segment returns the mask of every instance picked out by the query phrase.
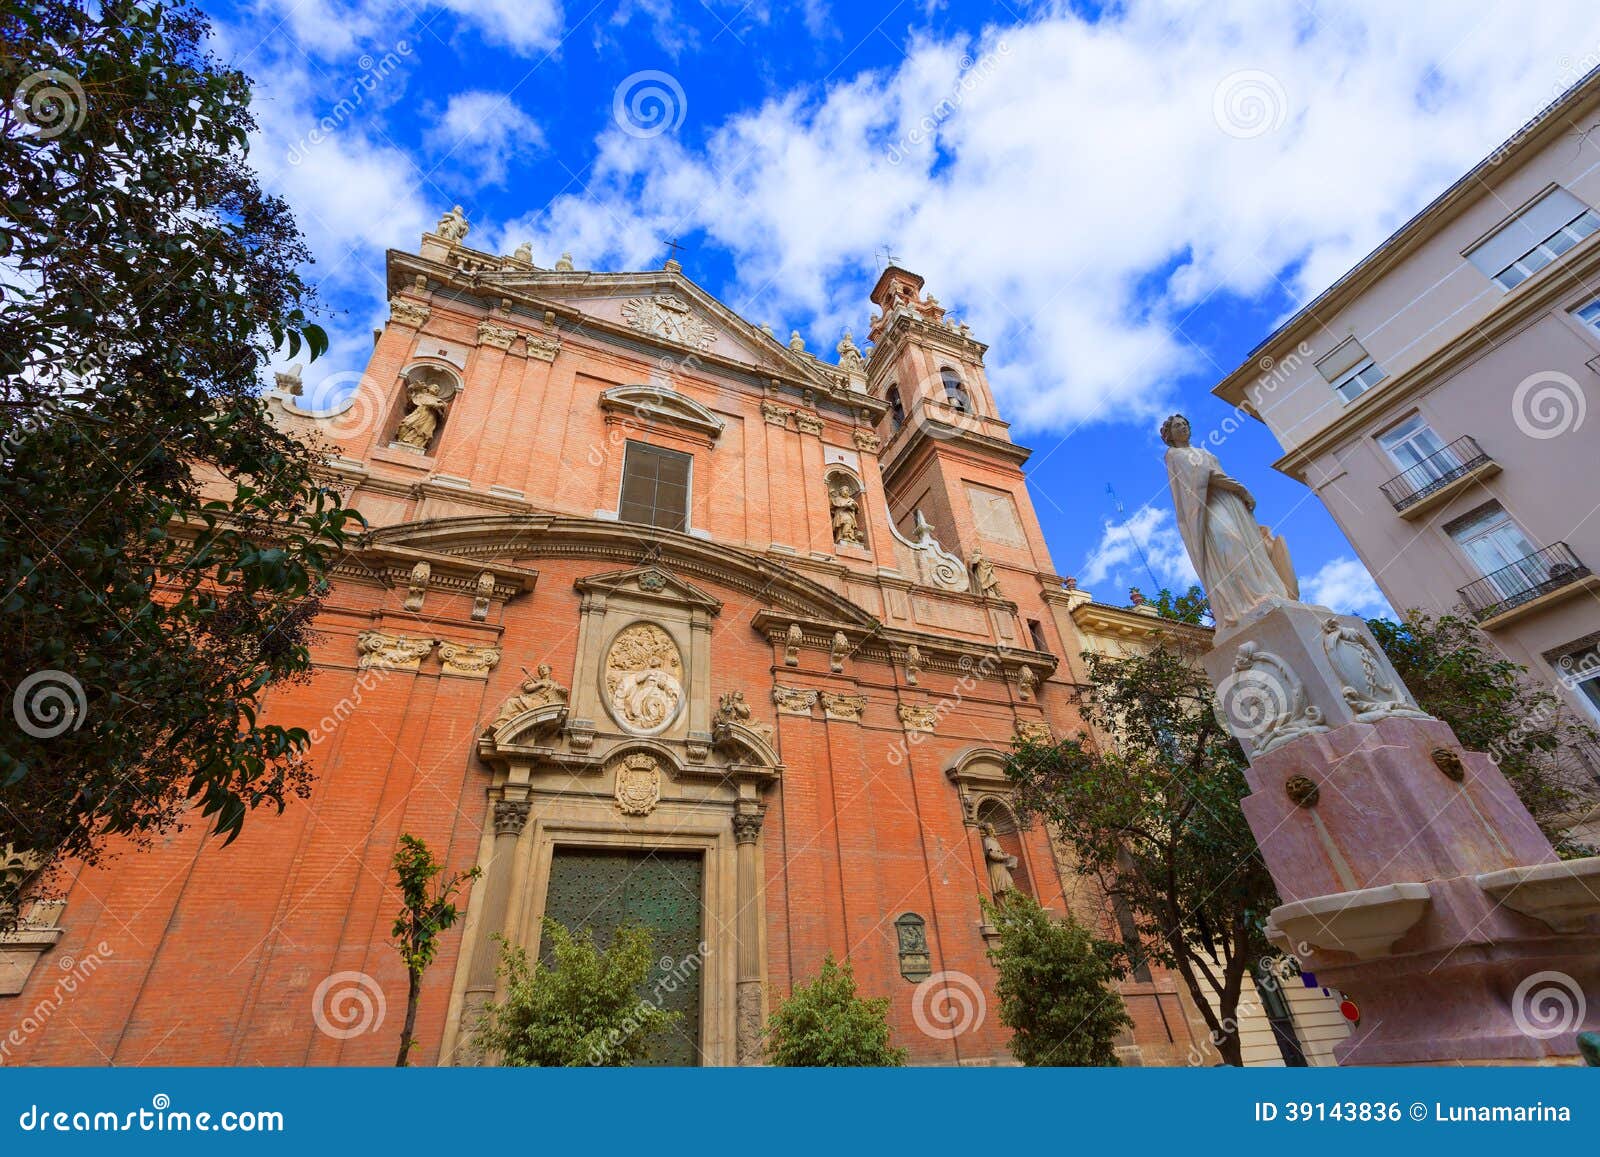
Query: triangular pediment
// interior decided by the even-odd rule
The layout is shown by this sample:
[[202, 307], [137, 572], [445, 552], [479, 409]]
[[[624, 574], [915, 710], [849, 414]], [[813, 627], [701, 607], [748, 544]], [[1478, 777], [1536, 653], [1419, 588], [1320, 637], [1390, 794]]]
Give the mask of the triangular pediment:
[[623, 594], [668, 603], [698, 607], [715, 616], [722, 608], [721, 602], [663, 568], [652, 565], [579, 578], [574, 585], [579, 592], [609, 595]]
[[573, 309], [598, 322], [629, 332], [671, 351], [727, 360], [776, 374], [807, 377], [828, 390], [834, 386], [837, 370], [809, 356], [795, 352], [743, 318], [680, 273], [667, 270], [629, 273], [578, 273], [570, 271], [510, 270], [480, 274], [483, 281]]

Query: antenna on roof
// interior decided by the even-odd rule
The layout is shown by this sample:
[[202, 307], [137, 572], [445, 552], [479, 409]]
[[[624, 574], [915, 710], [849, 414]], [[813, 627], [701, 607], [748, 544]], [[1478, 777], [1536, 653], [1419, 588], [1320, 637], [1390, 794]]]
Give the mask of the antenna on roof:
[[[1141, 561], [1152, 583], [1152, 589], [1157, 591], [1161, 590], [1161, 584], [1154, 573], [1142, 545], [1137, 538], [1130, 532], [1129, 536]], [[1106, 490], [1112, 499], [1116, 515], [1124, 515], [1124, 506], [1112, 485], [1108, 482]]]

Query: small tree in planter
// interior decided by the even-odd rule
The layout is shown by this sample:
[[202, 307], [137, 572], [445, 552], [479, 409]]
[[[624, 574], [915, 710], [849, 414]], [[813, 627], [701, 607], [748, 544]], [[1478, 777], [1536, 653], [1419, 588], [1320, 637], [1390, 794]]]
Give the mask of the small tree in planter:
[[1000, 1020], [1013, 1031], [1012, 1055], [1027, 1066], [1115, 1066], [1120, 1064], [1114, 1049], [1116, 1038], [1132, 1024], [1119, 997], [1109, 985], [1123, 973], [1117, 961], [1122, 946], [1097, 938], [1069, 914], [1064, 920], [1055, 920], [1032, 898], [1013, 890], [996, 903], [984, 902], [985, 912], [999, 933], [999, 943], [988, 952], [999, 972]]
[[436, 861], [423, 840], [404, 833], [393, 861], [402, 894], [403, 906], [393, 925], [394, 946], [402, 957], [408, 972], [407, 1009], [396, 1063], [397, 1067], [407, 1066], [409, 1053], [414, 1044], [414, 1032], [423, 974], [436, 956], [439, 937], [454, 924], [459, 914], [453, 897], [463, 883], [478, 878], [482, 869], [475, 867], [434, 884], [435, 879], [443, 874], [444, 866]]
[[838, 965], [830, 955], [825, 958], [820, 975], [809, 984], [799, 985], [774, 1013], [768, 1025], [767, 1054], [772, 1065], [792, 1067], [893, 1067], [905, 1065], [906, 1050], [891, 1046], [887, 1020], [888, 998], [864, 999], [858, 996], [850, 962]]
[[588, 934], [573, 935], [562, 924], [547, 918], [543, 926], [553, 963], [547, 964], [531, 959], [525, 949], [502, 943], [501, 972], [508, 979], [504, 1003], [488, 1005], [476, 1034], [476, 1045], [486, 1053], [497, 1054], [504, 1065], [522, 1067], [624, 1066], [645, 1059], [657, 1035], [676, 1024], [682, 1016], [638, 995], [654, 964], [651, 931], [639, 926], [618, 927], [609, 949], [600, 950]]

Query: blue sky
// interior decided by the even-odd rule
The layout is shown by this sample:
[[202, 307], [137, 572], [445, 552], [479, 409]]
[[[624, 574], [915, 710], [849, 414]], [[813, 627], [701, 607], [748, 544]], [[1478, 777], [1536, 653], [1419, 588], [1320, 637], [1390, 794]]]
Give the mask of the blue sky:
[[[362, 366], [384, 308], [383, 250], [411, 247], [446, 207], [462, 203], [474, 228], [468, 243], [500, 253], [530, 241], [538, 265], [570, 250], [579, 269], [657, 268], [675, 237], [686, 272], [745, 316], [830, 353], [846, 325], [862, 337], [883, 246], [990, 346], [989, 373], [1016, 440], [1035, 448], [1029, 483], [1057, 566], [1107, 601], [1124, 602], [1128, 585], [1182, 583], [1189, 575], [1170, 515], [1156, 424], [1174, 408], [1209, 430], [1228, 412], [1208, 391], [1290, 310], [1317, 293], [1600, 58], [1600, 25], [1590, 3], [1288, 3], [1247, 0], [1116, 4], [675, 0], [260, 0], [211, 4], [218, 54], [257, 79], [259, 128], [252, 155], [267, 184], [287, 197], [309, 239], [335, 349], [304, 374], [313, 402], [330, 402]], [[1225, 466], [1257, 492], [1260, 513], [1288, 538], [1308, 596], [1357, 612], [1382, 610], [1382, 600], [1314, 496], [1269, 468], [1279, 451], [1262, 425], [1249, 422], [1219, 449]]]

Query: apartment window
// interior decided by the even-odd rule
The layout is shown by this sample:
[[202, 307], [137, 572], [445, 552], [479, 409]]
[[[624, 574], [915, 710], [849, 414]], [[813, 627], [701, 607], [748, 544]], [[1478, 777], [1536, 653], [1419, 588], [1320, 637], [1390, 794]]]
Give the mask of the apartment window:
[[1546, 194], [1504, 225], [1491, 237], [1467, 253], [1468, 261], [1508, 291], [1554, 261], [1600, 228], [1600, 214], [1566, 190], [1558, 187]]
[[1458, 462], [1445, 461], [1445, 444], [1420, 416], [1415, 416], [1379, 437], [1379, 443], [1402, 473], [1416, 471], [1410, 477], [1421, 483], [1437, 480], [1445, 473], [1460, 466]]
[[692, 457], [685, 454], [630, 440], [626, 445], [618, 517], [621, 521], [648, 525], [675, 531], [686, 531]]
[[1574, 311], [1578, 320], [1600, 334], [1600, 298]]
[[1382, 380], [1387, 375], [1374, 361], [1357, 339], [1353, 336], [1346, 339], [1316, 363], [1316, 368], [1344, 401], [1349, 402]]
[[1500, 506], [1494, 503], [1448, 527], [1448, 533], [1484, 576], [1495, 574], [1537, 554], [1537, 549], [1522, 530]]
[[1558, 673], [1565, 682], [1574, 689], [1596, 718], [1600, 721], [1600, 647], [1590, 647], [1583, 651], [1563, 656], [1557, 666]]

